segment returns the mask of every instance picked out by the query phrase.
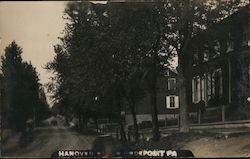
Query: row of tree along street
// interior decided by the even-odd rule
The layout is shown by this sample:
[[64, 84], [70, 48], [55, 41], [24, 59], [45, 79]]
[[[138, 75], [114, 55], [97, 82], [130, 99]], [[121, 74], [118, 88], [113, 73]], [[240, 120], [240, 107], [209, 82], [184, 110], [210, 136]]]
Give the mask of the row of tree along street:
[[22, 52], [22, 48], [20, 47], [13, 41], [10, 45], [6, 47], [4, 56], [2, 56], [2, 63], [1, 70], [2, 72], [0, 81], [1, 89], [1, 139], [3, 142], [4, 138], [5, 130], [9, 129], [15, 132], [21, 132], [20, 144], [22, 145], [27, 143], [27, 139], [30, 137], [27, 133], [28, 129], [29, 129], [35, 125], [38, 125], [40, 121], [46, 118], [50, 113], [49, 106], [47, 103], [45, 94], [42, 86], [39, 82], [39, 78], [37, 73], [34, 67], [29, 63], [23, 61], [21, 56]]
[[186, 94], [191, 91], [190, 85], [192, 77], [192, 67], [193, 53], [191, 50], [194, 44], [190, 42], [192, 38], [212, 25], [233, 12], [238, 8], [240, 1], [192, 0], [185, 0], [181, 1], [171, 0], [166, 1], [154, 3], [120, 3], [94, 4], [87, 2], [70, 2], [67, 6], [64, 17], [67, 22], [64, 31], [63, 37], [60, 37], [61, 43], [55, 46], [54, 45], [55, 55], [54, 59], [47, 64], [46, 68], [56, 74], [48, 86], [49, 90], [54, 93], [54, 99], [60, 109], [60, 112], [67, 117], [72, 114], [78, 116], [80, 125], [83, 125], [88, 118], [92, 118], [96, 119], [106, 117], [117, 120], [120, 126], [120, 133], [122, 141], [126, 142], [126, 137], [121, 112], [125, 100], [132, 113], [134, 122], [135, 138], [138, 139], [138, 128], [135, 109], [138, 101], [142, 98], [145, 93], [144, 90], [148, 91], [150, 95], [153, 131], [153, 138], [156, 142], [160, 137], [157, 114], [156, 99], [156, 83], [157, 79], [162, 72], [169, 67], [174, 56], [178, 56], [178, 82], [180, 101], [180, 132], [188, 132], [188, 100]]

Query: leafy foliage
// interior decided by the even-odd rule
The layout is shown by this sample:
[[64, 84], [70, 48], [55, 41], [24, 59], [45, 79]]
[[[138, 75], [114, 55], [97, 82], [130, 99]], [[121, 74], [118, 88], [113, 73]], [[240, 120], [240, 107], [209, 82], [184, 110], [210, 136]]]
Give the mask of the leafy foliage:
[[[156, 103], [156, 82], [161, 73], [170, 65], [171, 59], [178, 54], [178, 64], [179, 84], [181, 95], [181, 111], [183, 116], [187, 116], [187, 109], [188, 103], [184, 93], [188, 92], [189, 79], [193, 74], [188, 72], [191, 70], [192, 62], [191, 39], [218, 21], [231, 13], [237, 9], [239, 1], [214, 1], [186, 0], [182, 1], [168, 0], [155, 3], [108, 3], [104, 5], [87, 2], [69, 2], [65, 12], [65, 18], [67, 22], [64, 32], [64, 36], [60, 38], [62, 42], [55, 46], [55, 59], [47, 64], [47, 69], [53, 71], [57, 76], [53, 79], [55, 84], [49, 84], [51, 92], [54, 92], [54, 97], [66, 114], [78, 114], [80, 111], [90, 118], [92, 113], [92, 117], [97, 118], [101, 114], [121, 120], [120, 112], [123, 108], [123, 100], [131, 101], [134, 104], [143, 97], [145, 89], [151, 94], [151, 100], [154, 138], [159, 140], [159, 133]], [[188, 119], [183, 117], [182, 122]], [[186, 128], [188, 124], [184, 122]]]
[[39, 96], [39, 91], [40, 87], [38, 75], [35, 69], [31, 64], [32, 63], [23, 62], [21, 55], [22, 53], [22, 48], [20, 47], [13, 41], [5, 50], [5, 56], [2, 56], [2, 66], [1, 68], [3, 73], [4, 83], [5, 83], [4, 88], [6, 99], [4, 103], [4, 107], [6, 114], [7, 126], [14, 129], [21, 131], [25, 131], [26, 127], [26, 122], [29, 118], [33, 118], [35, 114], [33, 111], [37, 109], [43, 110], [47, 105], [46, 101], [43, 103], [37, 104], [42, 100]]

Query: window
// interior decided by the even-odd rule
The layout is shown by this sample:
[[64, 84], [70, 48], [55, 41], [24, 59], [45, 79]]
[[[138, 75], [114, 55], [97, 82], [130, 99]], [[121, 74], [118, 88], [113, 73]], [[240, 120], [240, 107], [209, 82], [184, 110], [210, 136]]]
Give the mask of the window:
[[214, 71], [213, 76], [213, 86], [214, 84], [213, 89], [213, 95], [216, 97], [221, 97], [223, 94], [223, 87], [222, 89], [223, 85], [222, 76], [222, 70], [220, 69], [218, 69]]
[[175, 97], [174, 96], [170, 96], [170, 108], [174, 108], [175, 106]]
[[242, 39], [243, 37], [242, 41], [243, 39], [242, 45], [245, 46], [247, 45], [250, 46], [250, 31], [249, 27], [244, 27], [243, 32], [243, 34]]
[[204, 101], [208, 101], [212, 98], [219, 98], [223, 96], [223, 84], [222, 69], [218, 68], [220, 69], [217, 69], [211, 73], [210, 72], [206, 73], [205, 78], [204, 76], [204, 81], [202, 81], [202, 88], [206, 89], [206, 92], [202, 92], [202, 101], [204, 98]]
[[169, 78], [168, 81], [168, 90], [175, 90], [176, 80], [175, 78]]
[[192, 83], [192, 95], [193, 99], [192, 99], [194, 103], [198, 103], [199, 102], [201, 98], [199, 97], [201, 97], [200, 92], [201, 94], [201, 87], [200, 83], [201, 85], [200, 78], [201, 77], [197, 76], [193, 78]]
[[[223, 82], [222, 71], [221, 69], [217, 69], [211, 73], [210, 72], [206, 73], [200, 77], [201, 76], [197, 76], [192, 79], [192, 102], [194, 103], [198, 103], [201, 101], [207, 102], [208, 101], [212, 98], [221, 98], [223, 95]], [[250, 93], [250, 90], [249, 91]]]
[[219, 41], [216, 40], [214, 43], [214, 48], [215, 52], [214, 53], [213, 58], [215, 58], [219, 56], [220, 56], [220, 51], [221, 47]]
[[204, 53], [203, 58], [203, 62], [205, 62], [209, 60], [209, 53], [207, 49]]
[[204, 101], [205, 101], [205, 97], [206, 93], [205, 92], [205, 74], [204, 74], [201, 79], [201, 100]]
[[215, 70], [212, 74], [211, 81], [211, 94], [212, 98], [216, 98], [222, 96], [223, 92], [222, 85], [222, 73], [221, 69], [219, 69]]
[[179, 108], [179, 96], [171, 95], [170, 96], [166, 96], [166, 108], [169, 109], [174, 109]]
[[212, 93], [213, 98], [215, 95], [215, 72], [213, 72], [212, 75], [211, 83]]
[[166, 72], [166, 76], [169, 76], [170, 74], [168, 69]]
[[198, 64], [199, 62], [199, 55], [197, 50], [194, 51], [194, 57], [193, 55], [194, 60], [194, 64]]
[[206, 87], [207, 93], [207, 100], [210, 100], [212, 95], [212, 90], [211, 92], [212, 88], [212, 85], [211, 87], [212, 82], [211, 73], [208, 72], [206, 78], [206, 83], [207, 89]]
[[233, 51], [234, 48], [234, 44], [233, 39], [231, 33], [228, 34], [227, 48], [227, 52]]

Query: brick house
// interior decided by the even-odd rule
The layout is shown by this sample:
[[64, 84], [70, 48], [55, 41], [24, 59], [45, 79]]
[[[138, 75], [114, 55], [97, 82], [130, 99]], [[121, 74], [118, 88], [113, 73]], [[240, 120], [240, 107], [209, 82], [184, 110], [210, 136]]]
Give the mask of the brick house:
[[[223, 123], [234, 121], [250, 120], [250, 22], [250, 13], [249, 4], [243, 8], [219, 22], [205, 31], [196, 36], [192, 40], [193, 45], [189, 51], [194, 51], [193, 62], [193, 69], [190, 73], [193, 81], [190, 83], [191, 91], [187, 95], [189, 106], [189, 118], [190, 124]], [[165, 74], [158, 79], [157, 88], [157, 104], [159, 124], [161, 126], [178, 125], [179, 113], [179, 103], [178, 88], [176, 88], [177, 72], [168, 70]], [[150, 99], [148, 93], [139, 103], [136, 110], [138, 123], [141, 123], [147, 121], [152, 121], [150, 111]], [[126, 125], [132, 125], [133, 123], [132, 117], [128, 109], [127, 111], [126, 109], [125, 116]], [[165, 125], [160, 123], [164, 121]]]
[[211, 28], [202, 33], [193, 39], [194, 46], [193, 46], [192, 51], [194, 51], [192, 88], [192, 92], [189, 96], [191, 99], [190, 118], [192, 123], [200, 123], [223, 122], [237, 120], [244, 120], [249, 119], [250, 113], [249, 109], [250, 83], [250, 42], [249, 5], [239, 11], [219, 22]]
[[[160, 76], [157, 81], [157, 105], [158, 117], [159, 121], [163, 123], [164, 125], [167, 121], [168, 124], [174, 124], [174, 125], [178, 124], [179, 105], [179, 101], [178, 90], [176, 86], [177, 78], [176, 80], [177, 75], [176, 71], [171, 70], [167, 70], [164, 74], [164, 75]], [[150, 107], [151, 109], [150, 102], [150, 97], [146, 90], [146, 92], [145, 97], [139, 101], [136, 107], [136, 115], [138, 123], [139, 124], [143, 122], [150, 121], [152, 121]], [[125, 112], [125, 118], [126, 124], [127, 126], [132, 125], [133, 125], [133, 121], [132, 116], [128, 108]]]

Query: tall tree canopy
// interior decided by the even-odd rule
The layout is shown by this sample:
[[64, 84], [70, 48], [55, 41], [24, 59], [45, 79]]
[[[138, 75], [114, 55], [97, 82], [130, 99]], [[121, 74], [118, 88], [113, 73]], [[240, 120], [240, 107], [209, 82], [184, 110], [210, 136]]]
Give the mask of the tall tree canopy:
[[[180, 93], [180, 124], [182, 132], [188, 132], [188, 111], [189, 99], [186, 95], [191, 89], [192, 63], [193, 55], [191, 49], [191, 42], [192, 38], [221, 19], [235, 11], [239, 6], [240, 0], [228, 1], [221, 1], [209, 0], [205, 1], [195, 0], [186, 0], [180, 1], [170, 0], [147, 3], [115, 3], [109, 2], [105, 5], [97, 4], [93, 4], [89, 2], [70, 2], [65, 11], [65, 18], [67, 22], [60, 44], [55, 46], [55, 51], [56, 55], [53, 61], [47, 63], [47, 69], [54, 71], [56, 74], [55, 80], [56, 84], [52, 84], [50, 88], [55, 94], [55, 99], [62, 103], [67, 113], [73, 110], [80, 110], [86, 113], [90, 111], [100, 112], [100, 108], [106, 108], [106, 110], [111, 110], [114, 115], [119, 121], [122, 133], [124, 130], [121, 115], [123, 97], [129, 100], [137, 100], [140, 98], [131, 88], [131, 83], [136, 82], [138, 78], [143, 79], [150, 94], [151, 108], [153, 127], [153, 139], [158, 140], [160, 136], [158, 122], [156, 102], [156, 82], [162, 70], [166, 69], [170, 64], [169, 62], [173, 56], [178, 55], [178, 82]], [[141, 75], [135, 78], [135, 74]], [[123, 140], [126, 140], [123, 132]]]
[[[22, 48], [17, 45], [14, 40], [10, 45], [6, 47], [4, 56], [2, 56], [2, 65], [1, 69], [3, 73], [3, 76], [5, 84], [4, 87], [6, 98], [4, 102], [4, 106], [6, 114], [7, 126], [16, 130], [24, 132], [26, 131], [26, 121], [30, 118], [34, 118], [34, 111], [39, 108], [40, 109], [45, 107], [44, 104], [38, 105], [40, 99], [39, 95], [39, 91], [40, 87], [38, 75], [34, 67], [29, 63], [23, 61], [21, 56], [22, 52]], [[37, 113], [43, 113], [38, 111]]]

